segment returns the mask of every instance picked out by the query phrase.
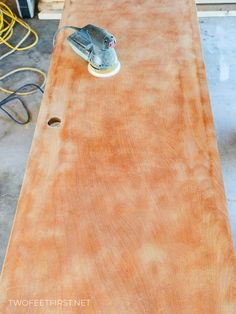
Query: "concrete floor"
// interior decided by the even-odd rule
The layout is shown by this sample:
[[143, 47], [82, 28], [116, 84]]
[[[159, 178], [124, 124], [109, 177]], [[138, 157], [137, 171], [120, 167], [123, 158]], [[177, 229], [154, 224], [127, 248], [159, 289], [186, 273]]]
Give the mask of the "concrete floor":
[[217, 17], [215, 18], [200, 18], [200, 26], [203, 52], [207, 72], [207, 76], [210, 95], [213, 114], [217, 136], [217, 140], [221, 159], [224, 182], [229, 214], [233, 236], [235, 249], [236, 249], [236, 17]]
[[[42, 96], [40, 92], [23, 98], [31, 112], [31, 119], [30, 123], [24, 126], [17, 125], [7, 117], [0, 111], [0, 271], [3, 262], [17, 202], [21, 186], [29, 152]], [[18, 67], [38, 67], [46, 72], [49, 66], [53, 36], [58, 26], [58, 21], [46, 21], [30, 20], [29, 22], [32, 27], [37, 30], [40, 40], [38, 45], [34, 48], [26, 52], [18, 52], [12, 55], [0, 62], [0, 75]], [[17, 74], [14, 78], [13, 76], [4, 82], [6, 85], [11, 83], [11, 88], [16, 88], [26, 83], [32, 82], [39, 83], [36, 75], [29, 73]], [[0, 100], [7, 96], [0, 93]], [[17, 112], [21, 111], [19, 107]]]
[[[228, 206], [232, 229], [235, 243], [236, 243], [236, 136], [236, 18], [232, 17], [222, 18], [200, 18], [200, 24], [201, 34], [212, 106], [217, 134], [218, 143], [221, 157], [225, 186], [228, 202]], [[32, 120], [28, 125], [24, 126], [16, 125], [0, 112], [0, 217], [0, 270], [2, 265], [12, 224], [13, 219], [27, 160], [42, 96], [38, 93], [24, 98], [32, 114]], [[27, 52], [21, 52], [8, 57], [8, 62], [0, 61], [1, 74], [20, 66], [35, 66], [47, 71], [49, 64], [53, 35], [57, 28], [58, 21], [45, 21], [31, 20], [30, 23], [39, 33], [40, 41], [37, 47]], [[32, 82], [33, 78], [37, 83], [37, 78], [30, 75], [26, 76], [19, 76], [13, 80], [16, 88], [26, 82]], [[4, 83], [12, 83], [12, 78]], [[1, 99], [5, 96], [0, 94]]]

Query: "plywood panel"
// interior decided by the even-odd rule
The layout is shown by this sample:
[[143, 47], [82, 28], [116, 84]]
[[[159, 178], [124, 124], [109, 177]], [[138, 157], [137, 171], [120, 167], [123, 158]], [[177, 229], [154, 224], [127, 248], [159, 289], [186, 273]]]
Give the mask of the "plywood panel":
[[[117, 51], [121, 64], [121, 71], [117, 76], [107, 79], [94, 78], [87, 72], [87, 64], [73, 53], [65, 41], [69, 31], [60, 34], [53, 53], [46, 91], [41, 108], [9, 246], [0, 282], [0, 313], [11, 313], [135, 313], [236, 314], [235, 259], [224, 194], [221, 172], [202, 56], [194, 0], [166, 0], [157, 5], [155, 1], [122, 1], [67, 0], [61, 25], [83, 25], [92, 23], [106, 28], [116, 36], [118, 41]], [[58, 305], [58, 300], [90, 300], [83, 305], [72, 306]], [[46, 124], [51, 117], [61, 118], [61, 124], [53, 129]], [[9, 300], [32, 300], [26, 307], [12, 304]], [[45, 304], [45, 300], [57, 300], [56, 304]], [[35, 306], [35, 300], [43, 300], [42, 306]]]
[[199, 4], [223, 4], [236, 3], [236, 1], [234, 0], [195, 0], [196, 3]]
[[43, 10], [50, 11], [54, 11], [63, 10], [64, 4], [63, 2], [54, 2], [50, 3], [44, 2], [40, 2], [38, 5], [38, 10], [41, 11], [45, 11]]

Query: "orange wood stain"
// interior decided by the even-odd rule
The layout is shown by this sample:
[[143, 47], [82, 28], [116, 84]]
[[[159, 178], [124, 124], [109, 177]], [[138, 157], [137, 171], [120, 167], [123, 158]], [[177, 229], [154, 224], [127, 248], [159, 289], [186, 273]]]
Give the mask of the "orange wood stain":
[[[221, 172], [202, 56], [194, 1], [188, 0], [143, 1], [67, 0], [61, 25], [83, 26], [90, 23], [106, 28], [118, 39], [117, 52], [121, 65], [121, 72], [113, 78], [99, 79], [91, 76], [87, 70], [87, 64], [74, 53], [66, 42], [67, 30], [59, 34], [57, 43], [53, 53], [46, 90], [40, 112], [11, 237], [0, 283], [0, 313], [102, 313], [219, 314], [236, 314], [236, 265], [223, 187]], [[33, 300], [90, 299], [89, 306], [72, 307], [52, 306], [12, 306], [9, 301], [14, 299]], [[61, 118], [61, 125], [54, 129], [46, 124], [51, 117]]]

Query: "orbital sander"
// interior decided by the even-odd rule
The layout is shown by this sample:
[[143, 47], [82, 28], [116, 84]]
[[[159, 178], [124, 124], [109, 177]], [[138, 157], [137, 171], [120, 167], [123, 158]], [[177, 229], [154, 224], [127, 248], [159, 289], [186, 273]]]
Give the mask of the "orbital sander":
[[88, 62], [88, 69], [91, 74], [97, 77], [109, 77], [114, 75], [118, 73], [120, 69], [120, 63], [117, 57], [115, 49], [116, 43], [115, 37], [104, 29], [90, 24], [82, 28], [72, 27], [77, 30], [67, 38], [68, 42], [74, 51], [81, 57]]

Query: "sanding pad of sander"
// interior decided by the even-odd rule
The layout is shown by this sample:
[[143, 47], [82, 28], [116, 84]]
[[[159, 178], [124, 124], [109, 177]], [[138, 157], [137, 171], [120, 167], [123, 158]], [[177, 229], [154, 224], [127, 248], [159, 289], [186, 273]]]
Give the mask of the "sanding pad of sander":
[[89, 63], [88, 65], [88, 69], [89, 73], [96, 77], [102, 77], [106, 78], [107, 77], [111, 77], [117, 74], [120, 70], [121, 66], [119, 61], [117, 61], [115, 65], [112, 66], [108, 69], [104, 70], [100, 70], [94, 67]]

